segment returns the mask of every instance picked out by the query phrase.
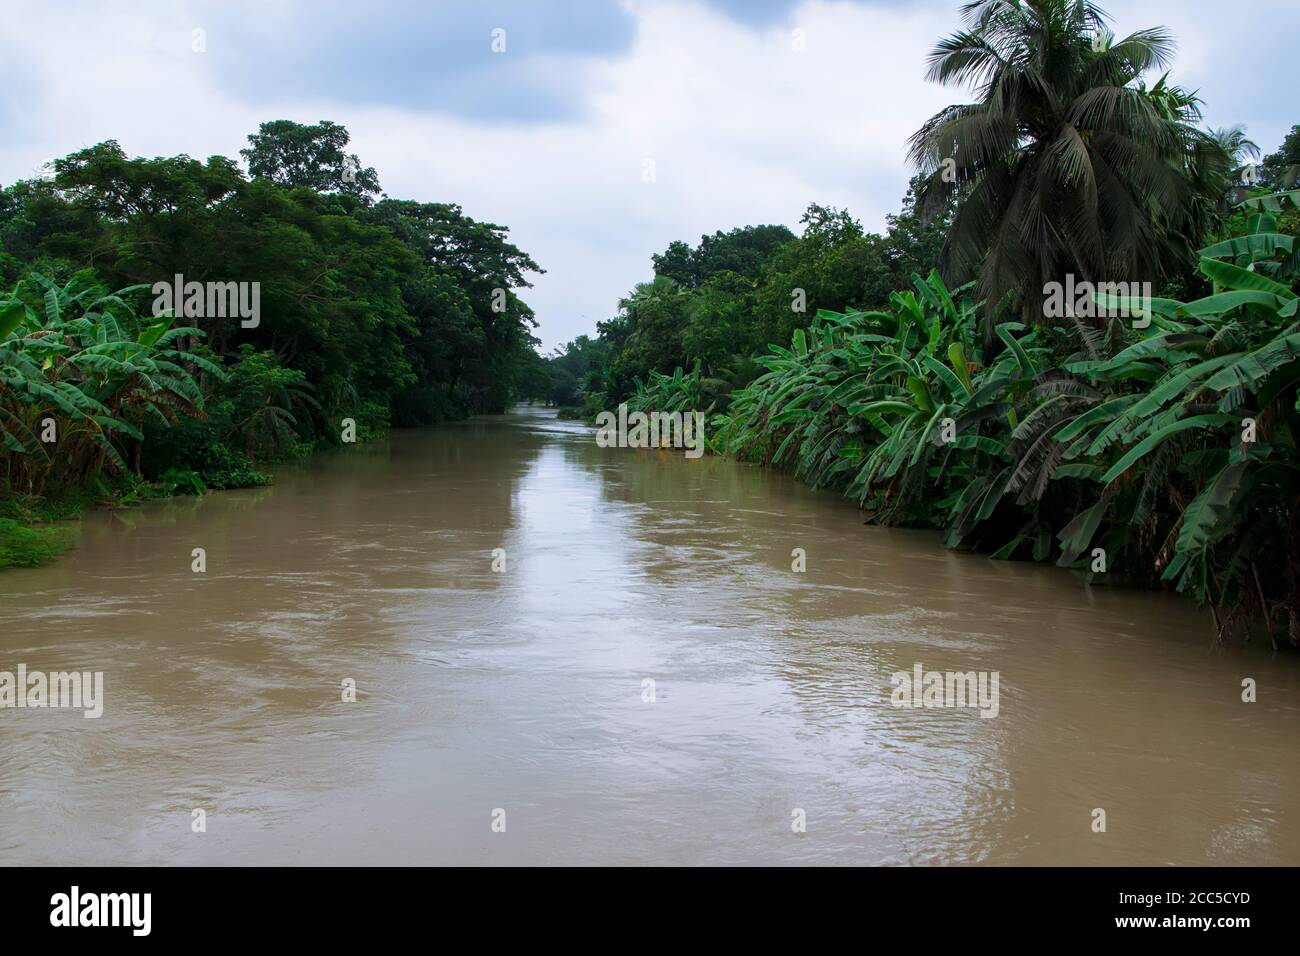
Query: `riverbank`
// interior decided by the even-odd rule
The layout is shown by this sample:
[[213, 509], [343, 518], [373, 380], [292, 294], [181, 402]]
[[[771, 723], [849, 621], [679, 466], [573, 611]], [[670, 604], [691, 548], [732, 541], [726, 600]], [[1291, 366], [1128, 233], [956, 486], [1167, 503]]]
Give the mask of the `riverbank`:
[[[275, 459], [257, 462], [223, 455], [224, 468], [219, 472], [169, 469], [157, 480], [150, 481], [132, 474], [98, 477], [92, 487], [71, 488], [50, 496], [27, 496], [0, 493], [0, 569], [38, 567], [57, 560], [77, 544], [79, 523], [86, 515], [98, 511], [123, 511], [166, 498], [201, 497], [218, 492], [262, 487], [273, 483], [272, 472], [278, 467], [341, 447], [330, 444], [291, 444]], [[383, 439], [387, 432], [368, 428], [361, 431], [356, 445]]]

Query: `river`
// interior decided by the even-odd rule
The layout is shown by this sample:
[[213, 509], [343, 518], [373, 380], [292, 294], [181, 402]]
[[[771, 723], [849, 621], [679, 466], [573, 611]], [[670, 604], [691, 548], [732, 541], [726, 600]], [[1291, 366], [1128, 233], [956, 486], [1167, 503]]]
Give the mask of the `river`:
[[[273, 487], [158, 502], [83, 519], [79, 547], [51, 566], [0, 573], [0, 670], [104, 672], [103, 717], [66, 709], [0, 709], [0, 864], [1300, 864], [1300, 702], [1295, 663], [1260, 646], [1214, 647], [1209, 616], [1175, 595], [1090, 587], [1065, 570], [944, 551], [935, 533], [865, 527], [850, 502], [753, 466], [677, 452], [598, 449], [589, 429], [526, 407], [508, 415], [411, 432], [282, 468]], [[999, 709], [893, 707], [891, 674], [929, 670], [999, 673]], [[1257, 701], [1242, 702], [1242, 679], [1255, 680]], [[794, 548], [806, 551], [806, 572], [791, 571]], [[205, 549], [206, 572], [192, 571], [193, 549]]]

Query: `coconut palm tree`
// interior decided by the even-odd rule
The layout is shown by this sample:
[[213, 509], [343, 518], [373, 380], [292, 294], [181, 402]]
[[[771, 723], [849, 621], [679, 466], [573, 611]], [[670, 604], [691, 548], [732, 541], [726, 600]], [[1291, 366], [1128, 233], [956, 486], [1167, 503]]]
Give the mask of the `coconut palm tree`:
[[1228, 127], [1211, 130], [1210, 135], [1220, 146], [1230, 160], [1233, 171], [1239, 173], [1249, 161], [1258, 160], [1262, 154], [1258, 145], [1246, 135], [1245, 127], [1239, 124]]
[[[980, 293], [993, 305], [1009, 305], [1027, 320], [1041, 319], [1045, 284], [1072, 272], [1080, 282], [1155, 281], [1192, 263], [1208, 211], [1223, 193], [1229, 161], [1217, 140], [1193, 126], [1200, 117], [1197, 98], [1161, 80], [1149, 90], [1140, 81], [1146, 72], [1169, 64], [1175, 44], [1164, 28], [1144, 29], [1118, 41], [1107, 28], [1103, 12], [1088, 0], [975, 0], [962, 8], [969, 26], [939, 43], [930, 56], [930, 80], [974, 87], [976, 102], [949, 106], [926, 122], [910, 140], [910, 157], [922, 173], [921, 210], [937, 210], [956, 196], [960, 204], [945, 247], [945, 270], [951, 280], [978, 277]], [[996, 322], [999, 310], [990, 309], [987, 321]]]
[[1263, 173], [1258, 163], [1262, 156], [1262, 152], [1257, 143], [1247, 137], [1244, 126], [1237, 124], [1233, 126], [1210, 130], [1210, 135], [1219, 145], [1228, 158], [1230, 187], [1219, 207], [1224, 211], [1248, 198], [1250, 189], [1258, 185]]

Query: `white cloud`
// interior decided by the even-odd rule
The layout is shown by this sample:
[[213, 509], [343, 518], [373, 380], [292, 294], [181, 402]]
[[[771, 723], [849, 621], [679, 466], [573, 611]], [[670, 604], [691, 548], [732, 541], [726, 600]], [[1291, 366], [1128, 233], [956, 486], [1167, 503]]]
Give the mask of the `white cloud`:
[[[581, 123], [505, 129], [481, 127], [455, 120], [384, 111], [348, 118], [359, 152], [380, 170], [391, 194], [424, 198], [454, 197], [472, 214], [509, 224], [516, 240], [548, 270], [527, 298], [536, 307], [547, 348], [592, 329], [594, 321], [613, 315], [618, 297], [650, 275], [650, 256], [677, 238], [696, 242], [701, 234], [748, 223], [775, 222], [794, 226], [810, 201], [847, 206], [871, 227], [880, 227], [907, 187], [904, 142], [918, 123], [946, 101], [945, 91], [898, 78], [918, 74], [925, 51], [945, 24], [936, 14], [816, 2], [803, 5], [794, 18], [807, 37], [807, 52], [793, 52], [789, 26], [752, 32], [698, 4], [666, 3], [637, 4], [638, 36], [629, 56], [604, 65], [590, 115]], [[655, 182], [642, 182], [643, 162], [654, 161]]]

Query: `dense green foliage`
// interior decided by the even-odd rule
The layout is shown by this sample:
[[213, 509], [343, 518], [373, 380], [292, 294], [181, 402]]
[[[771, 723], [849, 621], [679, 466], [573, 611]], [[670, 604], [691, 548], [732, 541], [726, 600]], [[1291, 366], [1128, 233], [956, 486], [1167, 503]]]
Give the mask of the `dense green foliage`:
[[[541, 376], [531, 310], [515, 293], [539, 267], [507, 239], [504, 227], [471, 219], [456, 205], [379, 198], [378, 175], [346, 152], [347, 130], [328, 121], [312, 126], [280, 121], [263, 124], [243, 153], [251, 179], [230, 158], [130, 158], [111, 140], [54, 161], [51, 178], [19, 182], [0, 192], [0, 283], [0, 360], [0, 496], [23, 496], [31, 503], [94, 488], [105, 497], [149, 479], [169, 494], [266, 482], [259, 466], [322, 444], [339, 444], [344, 419], [352, 419], [361, 440], [393, 424], [418, 424], [503, 409]], [[187, 282], [259, 284], [259, 315], [252, 318], [158, 302], [153, 285], [180, 276]]]

